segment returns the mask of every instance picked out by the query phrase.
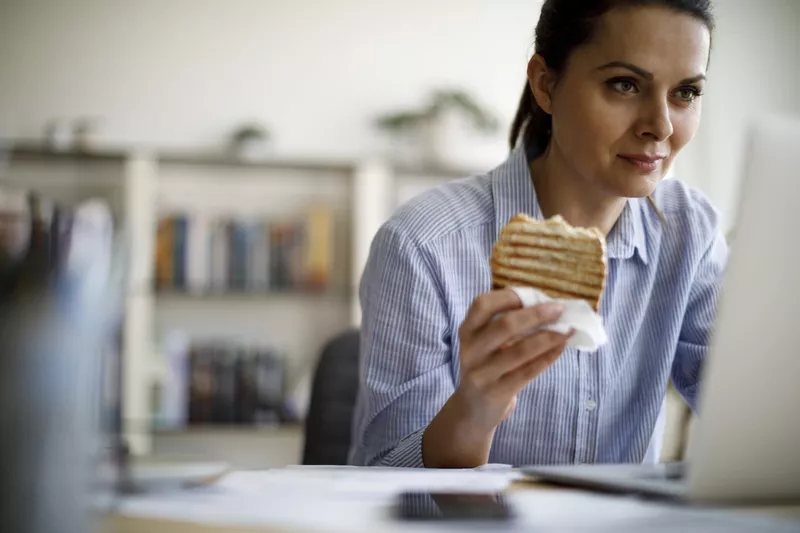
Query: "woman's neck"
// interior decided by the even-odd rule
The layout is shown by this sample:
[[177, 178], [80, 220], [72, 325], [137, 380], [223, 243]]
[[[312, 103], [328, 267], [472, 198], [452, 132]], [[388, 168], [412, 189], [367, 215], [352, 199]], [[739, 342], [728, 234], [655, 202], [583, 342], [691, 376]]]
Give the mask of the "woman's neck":
[[581, 179], [555, 146], [551, 142], [543, 154], [531, 162], [530, 168], [539, 205], [545, 219], [559, 213], [572, 226], [598, 228], [604, 235], [608, 235], [625, 207], [626, 199], [609, 195]]

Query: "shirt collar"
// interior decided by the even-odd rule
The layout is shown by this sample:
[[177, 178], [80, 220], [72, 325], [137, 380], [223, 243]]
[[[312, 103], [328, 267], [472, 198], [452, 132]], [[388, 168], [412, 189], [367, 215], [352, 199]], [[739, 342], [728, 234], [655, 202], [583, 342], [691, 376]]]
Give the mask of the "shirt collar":
[[643, 222], [642, 203], [647, 201], [646, 199], [630, 198], [627, 202], [619, 218], [609, 234], [607, 242], [607, 253], [610, 258], [628, 259], [636, 253], [644, 263], [648, 264], [648, 259], [645, 230]]
[[[528, 158], [522, 146], [517, 146], [511, 153], [507, 160], [493, 171], [491, 176], [495, 214], [495, 238], [497, 239], [503, 227], [516, 213], [523, 212], [538, 220], [543, 219], [528, 165]], [[648, 260], [645, 230], [643, 221], [642, 204], [647, 200], [633, 198], [628, 200], [617, 222], [610, 232], [607, 242], [607, 254], [609, 258], [622, 259], [631, 258], [635, 252], [646, 265]]]

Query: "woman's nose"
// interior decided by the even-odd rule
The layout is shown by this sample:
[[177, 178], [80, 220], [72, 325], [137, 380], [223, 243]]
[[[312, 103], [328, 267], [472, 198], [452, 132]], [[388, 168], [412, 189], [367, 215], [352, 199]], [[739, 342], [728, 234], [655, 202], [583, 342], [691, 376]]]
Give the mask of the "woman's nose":
[[670, 109], [668, 101], [666, 97], [659, 97], [653, 99], [642, 108], [642, 114], [636, 127], [636, 133], [640, 138], [658, 141], [664, 141], [672, 135], [673, 131], [673, 126], [670, 114]]

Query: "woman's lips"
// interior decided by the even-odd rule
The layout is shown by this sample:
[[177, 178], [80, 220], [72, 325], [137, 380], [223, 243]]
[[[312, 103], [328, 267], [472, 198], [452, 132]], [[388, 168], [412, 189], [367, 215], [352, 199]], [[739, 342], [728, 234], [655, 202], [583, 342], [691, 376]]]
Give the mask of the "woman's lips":
[[660, 162], [666, 157], [659, 155], [637, 154], [619, 154], [618, 157], [641, 172], [646, 173], [651, 173], [658, 169]]

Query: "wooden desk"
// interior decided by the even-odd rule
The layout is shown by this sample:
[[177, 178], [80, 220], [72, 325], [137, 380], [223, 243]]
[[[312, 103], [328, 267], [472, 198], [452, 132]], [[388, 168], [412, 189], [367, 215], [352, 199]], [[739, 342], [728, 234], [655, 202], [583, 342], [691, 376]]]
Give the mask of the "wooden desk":
[[[100, 532], [107, 533], [317, 533], [318, 530], [264, 527], [237, 527], [210, 525], [202, 525], [158, 519], [130, 517], [126, 516], [109, 516], [99, 522]], [[782, 506], [735, 508], [735, 510], [749, 512], [758, 515], [785, 518], [798, 521], [798, 530], [800, 530], [800, 505], [794, 506]], [[545, 490], [549, 491], [570, 490], [570, 489], [531, 480], [514, 481], [506, 491], [510, 493], [525, 492]]]
[[99, 533], [310, 533], [305, 531], [277, 529], [226, 527], [191, 524], [154, 519], [147, 519], [124, 517], [114, 517], [101, 522]]

